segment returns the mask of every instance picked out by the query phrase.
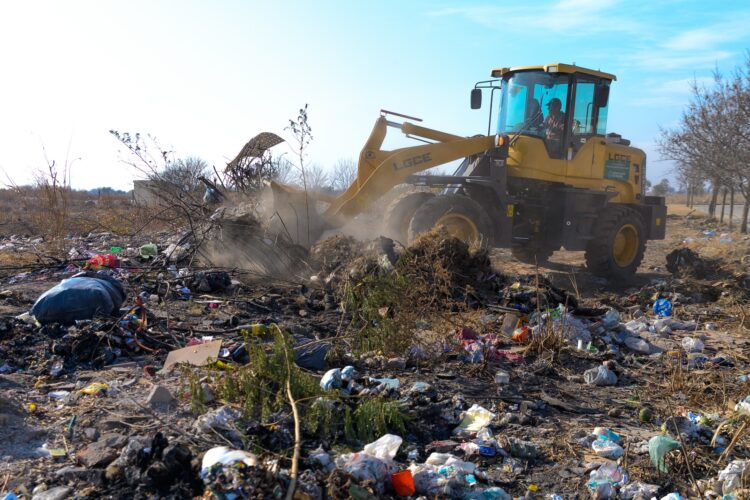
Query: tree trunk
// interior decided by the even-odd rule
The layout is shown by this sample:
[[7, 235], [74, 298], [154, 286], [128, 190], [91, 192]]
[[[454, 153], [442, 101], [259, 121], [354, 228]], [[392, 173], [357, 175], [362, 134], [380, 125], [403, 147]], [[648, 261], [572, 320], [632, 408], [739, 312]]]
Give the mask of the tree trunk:
[[723, 224], [724, 220], [726, 205], [726, 201], [728, 193], [727, 187], [723, 189], [722, 204], [720, 220], [721, 221], [719, 222]]
[[708, 209], [710, 217], [715, 217], [717, 201], [720, 187], [717, 182], [714, 181], [712, 184], [712, 189], [711, 198]]
[[734, 212], [734, 195], [735, 193], [734, 188], [733, 186], [730, 190], [730, 202], [729, 223], [729, 228], [730, 232], [733, 228]]
[[743, 206], [742, 219], [741, 225], [740, 232], [747, 235], [748, 229], [748, 213], [750, 210], [750, 196], [746, 196], [745, 201]]

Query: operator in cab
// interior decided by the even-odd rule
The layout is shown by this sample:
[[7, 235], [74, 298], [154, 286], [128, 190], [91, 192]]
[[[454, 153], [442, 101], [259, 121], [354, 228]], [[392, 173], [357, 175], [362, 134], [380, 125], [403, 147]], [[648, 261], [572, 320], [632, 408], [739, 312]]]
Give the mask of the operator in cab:
[[557, 98], [552, 98], [547, 105], [549, 112], [548, 116], [544, 120], [544, 124], [546, 131], [546, 138], [552, 141], [561, 141], [564, 130], [564, 115], [561, 110], [561, 101]]

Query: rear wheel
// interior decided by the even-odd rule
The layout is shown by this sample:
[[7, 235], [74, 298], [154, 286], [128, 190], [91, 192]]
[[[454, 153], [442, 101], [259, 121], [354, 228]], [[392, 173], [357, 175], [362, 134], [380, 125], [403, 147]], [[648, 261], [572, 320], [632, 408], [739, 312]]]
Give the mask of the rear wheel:
[[408, 231], [411, 220], [417, 209], [429, 200], [435, 197], [435, 194], [430, 192], [409, 192], [401, 195], [394, 199], [388, 206], [384, 215], [384, 225], [383, 229], [386, 236], [404, 244], [408, 241]]
[[641, 217], [636, 211], [624, 206], [614, 206], [606, 208], [594, 226], [593, 238], [587, 246], [585, 257], [588, 269], [593, 274], [604, 277], [625, 278], [629, 277], [635, 273], [643, 258], [645, 250], [645, 243], [643, 223]]
[[436, 227], [442, 227], [450, 234], [468, 243], [479, 241], [486, 244], [492, 241], [493, 234], [491, 221], [485, 210], [475, 201], [463, 195], [441, 195], [428, 200], [416, 210], [409, 226], [409, 243], [413, 242], [421, 233], [427, 232]]
[[554, 252], [556, 250], [548, 247], [540, 247], [527, 246], [525, 247], [513, 247], [511, 251], [514, 258], [522, 262], [532, 264], [537, 264], [546, 263]]

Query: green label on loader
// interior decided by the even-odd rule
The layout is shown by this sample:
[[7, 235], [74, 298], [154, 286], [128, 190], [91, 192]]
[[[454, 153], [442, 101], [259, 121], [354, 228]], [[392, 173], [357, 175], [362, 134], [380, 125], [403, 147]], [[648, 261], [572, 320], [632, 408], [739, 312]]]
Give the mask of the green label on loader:
[[630, 160], [614, 159], [610, 159], [605, 162], [604, 178], [623, 181], [628, 181], [630, 174]]

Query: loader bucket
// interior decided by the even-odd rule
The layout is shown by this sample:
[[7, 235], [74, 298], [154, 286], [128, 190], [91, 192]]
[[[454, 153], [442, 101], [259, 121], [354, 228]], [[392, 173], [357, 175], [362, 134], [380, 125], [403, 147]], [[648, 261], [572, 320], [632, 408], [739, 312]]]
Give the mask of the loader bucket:
[[326, 229], [330, 228], [317, 209], [320, 202], [329, 202], [331, 197], [318, 193], [304, 191], [272, 181], [271, 186], [274, 210], [272, 221], [279, 225], [278, 229], [286, 233], [294, 242], [305, 247], [309, 247], [317, 241]]

